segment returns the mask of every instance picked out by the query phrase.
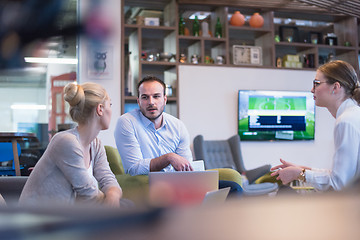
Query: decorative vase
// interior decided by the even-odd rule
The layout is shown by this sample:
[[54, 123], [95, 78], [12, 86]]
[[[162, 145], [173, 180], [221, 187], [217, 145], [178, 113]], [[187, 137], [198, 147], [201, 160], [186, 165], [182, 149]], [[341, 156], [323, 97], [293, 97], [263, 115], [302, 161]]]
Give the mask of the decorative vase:
[[243, 26], [245, 22], [245, 17], [239, 12], [241, 11], [235, 11], [235, 12], [232, 16], [230, 20], [230, 24], [234, 26]]
[[206, 37], [210, 37], [209, 31], [209, 27], [207, 22], [205, 21], [204, 20], [201, 24], [201, 28], [202, 32], [201, 36]]
[[254, 13], [251, 17], [249, 21], [250, 26], [256, 28], [260, 28], [262, 27], [264, 23], [264, 19], [263, 18], [259, 13]]

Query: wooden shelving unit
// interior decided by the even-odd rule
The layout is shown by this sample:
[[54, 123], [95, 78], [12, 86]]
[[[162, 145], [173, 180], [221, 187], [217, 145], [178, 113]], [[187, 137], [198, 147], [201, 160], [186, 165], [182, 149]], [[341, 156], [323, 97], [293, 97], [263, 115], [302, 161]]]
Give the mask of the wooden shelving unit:
[[[277, 60], [288, 54], [313, 57], [313, 66], [301, 68], [304, 70], [314, 70], [331, 55], [338, 59], [348, 61], [359, 71], [358, 57], [360, 53], [359, 41], [360, 24], [358, 18], [336, 15], [327, 15], [315, 13], [301, 13], [287, 9], [286, 11], [274, 11], [232, 6], [227, 6], [203, 4], [179, 3], [174, 0], [166, 0], [156, 1], [156, 4], [148, 4], [144, 1], [130, 0], [122, 0], [123, 19], [122, 24], [122, 92], [121, 103], [123, 112], [127, 103], [136, 104], [136, 83], [147, 75], [154, 75], [164, 80], [166, 84], [172, 87], [172, 95], [168, 97], [168, 105], [167, 109], [172, 115], [178, 116], [178, 70], [180, 65], [196, 65], [191, 63], [191, 55], [197, 55], [199, 59], [197, 66], [248, 67], [260, 68], [279, 69], [276, 64]], [[217, 17], [222, 24], [222, 38], [185, 35], [178, 35], [178, 24], [180, 16], [189, 16], [189, 12], [208, 12], [209, 16], [204, 20], [208, 22], [210, 31], [214, 33]], [[233, 45], [257, 46], [262, 48], [262, 65], [234, 65], [233, 60]], [[255, 12], [259, 12], [264, 17], [264, 26], [260, 28], [252, 28], [247, 23], [240, 27], [229, 25], [229, 19], [234, 12], [238, 10], [248, 18]], [[159, 26], [147, 26], [136, 23], [134, 12], [143, 10], [163, 12]], [[282, 27], [297, 28], [299, 38], [290, 42], [280, 38], [279, 42], [274, 40]], [[155, 55], [162, 52], [168, 52], [174, 54], [174, 58], [169, 61], [160, 60], [150, 61], [146, 58], [151, 54]], [[323, 41], [323, 36], [329, 33], [336, 33], [338, 45], [334, 46], [326, 45]], [[307, 34], [317, 33], [321, 38], [316, 45]], [[186, 26], [191, 34], [193, 20], [185, 19]], [[216, 56], [223, 56], [224, 64], [216, 64]], [[187, 58], [186, 63], [180, 63], [180, 54], [185, 54]], [[215, 63], [205, 63], [205, 58], [213, 58]], [[302, 23], [307, 21], [313, 21], [314, 27]], [[290, 18], [295, 20], [289, 23], [284, 21]], [[299, 25], [293, 22], [300, 21]]]

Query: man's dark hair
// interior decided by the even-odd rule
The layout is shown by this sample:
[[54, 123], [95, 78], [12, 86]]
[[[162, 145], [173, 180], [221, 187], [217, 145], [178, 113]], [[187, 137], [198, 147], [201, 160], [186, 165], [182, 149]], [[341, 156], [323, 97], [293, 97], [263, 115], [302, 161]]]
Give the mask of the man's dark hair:
[[159, 82], [163, 87], [163, 92], [164, 90], [163, 94], [165, 95], [165, 92], [166, 86], [164, 82], [158, 78], [154, 76], [147, 76], [145, 77], [138, 83], [137, 88], [137, 93], [139, 98], [140, 96], [139, 87], [145, 82], [149, 82], [154, 81]]

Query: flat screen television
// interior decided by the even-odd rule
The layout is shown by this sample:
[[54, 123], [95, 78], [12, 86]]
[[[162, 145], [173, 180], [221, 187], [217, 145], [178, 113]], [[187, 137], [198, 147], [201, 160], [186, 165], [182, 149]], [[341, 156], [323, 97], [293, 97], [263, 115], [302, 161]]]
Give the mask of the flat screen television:
[[238, 97], [238, 133], [241, 140], [314, 140], [315, 128], [315, 106], [312, 93], [300, 91], [279, 91], [245, 90], [239, 90]]

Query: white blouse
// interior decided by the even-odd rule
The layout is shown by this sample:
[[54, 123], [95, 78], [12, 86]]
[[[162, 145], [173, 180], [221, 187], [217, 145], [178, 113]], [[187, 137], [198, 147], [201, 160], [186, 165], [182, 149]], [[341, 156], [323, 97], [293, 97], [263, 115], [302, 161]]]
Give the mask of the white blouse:
[[90, 161], [90, 165], [87, 171], [94, 184], [97, 188], [98, 190], [99, 188], [98, 183], [95, 177], [94, 178], [93, 169], [94, 161]]
[[356, 178], [360, 176], [360, 108], [355, 101], [351, 99], [347, 99], [342, 103], [337, 111], [334, 132], [334, 138], [335, 152], [333, 158], [333, 165], [332, 169], [318, 169], [306, 170], [306, 181], [318, 190], [325, 191], [331, 188], [335, 190], [340, 190]]

